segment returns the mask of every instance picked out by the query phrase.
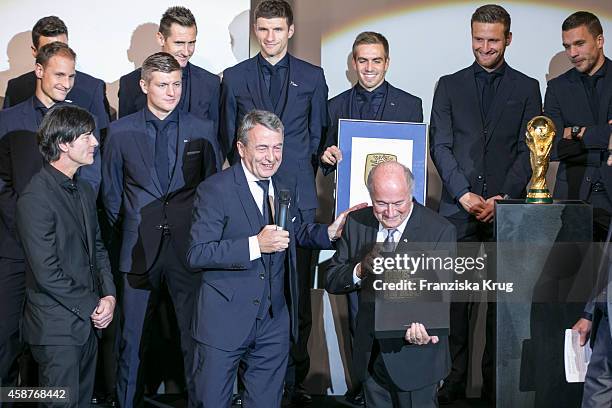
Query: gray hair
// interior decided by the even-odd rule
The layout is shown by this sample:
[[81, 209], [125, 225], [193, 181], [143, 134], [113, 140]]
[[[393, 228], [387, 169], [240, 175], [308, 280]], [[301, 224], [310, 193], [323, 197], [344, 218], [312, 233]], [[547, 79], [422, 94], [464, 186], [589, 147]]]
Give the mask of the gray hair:
[[378, 164], [372, 169], [368, 175], [366, 185], [369, 193], [371, 197], [373, 193], [373, 181], [375, 173], [381, 169], [393, 167], [397, 167], [401, 168], [404, 174], [407, 185], [408, 190], [410, 195], [412, 196], [413, 189], [414, 183], [414, 177], [410, 169], [406, 166], [396, 161], [390, 161], [384, 162]]
[[284, 132], [284, 127], [279, 117], [275, 114], [271, 112], [263, 110], [250, 110], [244, 117], [238, 131], [238, 136], [237, 140], [246, 146], [248, 143], [248, 132], [258, 125], [261, 125], [268, 129], [279, 133], [283, 136]]

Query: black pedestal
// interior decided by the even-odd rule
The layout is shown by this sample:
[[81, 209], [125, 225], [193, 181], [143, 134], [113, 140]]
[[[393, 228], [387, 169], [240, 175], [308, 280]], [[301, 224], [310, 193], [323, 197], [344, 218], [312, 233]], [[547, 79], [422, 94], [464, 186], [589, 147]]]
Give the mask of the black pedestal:
[[584, 266], [588, 261], [588, 244], [592, 239], [592, 207], [580, 201], [556, 201], [552, 204], [527, 204], [518, 200], [498, 201], [496, 212], [497, 282], [514, 282], [515, 292], [498, 294], [497, 317], [496, 383], [498, 408], [515, 407], [580, 407], [582, 383], [569, 384], [565, 380], [563, 357], [564, 331], [569, 328], [580, 318], [584, 303], [588, 297], [591, 268]]

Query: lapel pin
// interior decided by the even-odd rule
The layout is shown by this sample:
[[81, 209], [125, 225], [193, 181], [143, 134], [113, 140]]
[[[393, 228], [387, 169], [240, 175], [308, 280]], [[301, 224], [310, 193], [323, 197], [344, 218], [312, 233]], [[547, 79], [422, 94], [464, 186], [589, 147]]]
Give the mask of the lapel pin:
[[395, 103], [394, 102], [390, 102], [390, 103], [391, 106], [395, 106]]
[[184, 143], [188, 143], [188, 139], [184, 139], [183, 141]]
[[407, 243], [408, 241], [405, 237], [403, 240], [404, 243]]
[[295, 87], [299, 87], [298, 86], [295, 82], [291, 81], [290, 80], [290, 84]]

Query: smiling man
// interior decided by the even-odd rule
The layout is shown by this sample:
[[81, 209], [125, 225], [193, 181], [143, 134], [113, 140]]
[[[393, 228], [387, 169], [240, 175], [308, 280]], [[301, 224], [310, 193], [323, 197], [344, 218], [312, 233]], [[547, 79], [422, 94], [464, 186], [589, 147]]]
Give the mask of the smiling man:
[[[344, 212], [330, 226], [305, 222], [300, 211], [300, 197], [295, 180], [288, 184], [277, 176], [282, 164], [285, 145], [284, 126], [273, 112], [254, 110], [246, 115], [238, 132], [237, 148], [240, 162], [204, 181], [197, 190], [188, 256], [189, 266], [203, 270], [192, 328], [196, 344], [195, 377], [198, 407], [230, 407], [233, 382], [238, 372], [245, 386], [244, 405], [253, 408], [280, 407], [290, 344], [298, 335], [298, 288], [296, 258], [296, 246], [324, 249], [331, 247], [331, 241], [338, 238], [347, 214], [352, 208]], [[284, 230], [276, 226], [280, 214], [278, 197], [284, 190], [291, 199]]]
[[[287, 183], [296, 180], [300, 198], [299, 204], [303, 219], [313, 223], [318, 202], [315, 181], [315, 172], [318, 165], [318, 151], [327, 123], [327, 87], [322, 69], [297, 58], [288, 53], [288, 44], [295, 31], [291, 6], [285, 0], [264, 0], [257, 5], [253, 13], [253, 28], [261, 51], [254, 57], [224, 71], [221, 90], [220, 130], [219, 137], [224, 152], [230, 164], [237, 163], [240, 159], [236, 141], [239, 124], [246, 113], [254, 109], [267, 110], [279, 116], [285, 125], [284, 138], [284, 159], [277, 173], [279, 179]], [[311, 398], [303, 392], [302, 383], [309, 370], [309, 360], [307, 345], [311, 324], [310, 289], [312, 285], [312, 272], [310, 266], [310, 252], [299, 248], [298, 257], [300, 300], [300, 340], [292, 349], [286, 387], [296, 391], [293, 399], [297, 402], [308, 402]]]
[[[475, 59], [472, 65], [453, 74], [441, 77], [434, 95], [430, 125], [430, 154], [443, 183], [439, 212], [456, 226], [458, 241], [484, 242], [493, 240], [494, 203], [496, 199], [524, 197], [531, 174], [529, 155], [524, 136], [527, 122], [541, 113], [541, 99], [538, 82], [511, 68], [505, 61], [504, 54], [512, 39], [510, 14], [499, 5], [484, 5], [475, 11], [471, 19], [472, 49]], [[468, 350], [470, 303], [452, 303], [451, 308], [450, 347], [453, 367], [439, 394], [441, 403], [451, 402], [464, 395], [470, 354]], [[495, 398], [495, 306], [492, 302], [487, 309], [486, 345], [483, 360], [483, 397], [492, 402]], [[492, 278], [494, 272], [489, 270]]]
[[394, 121], [423, 122], [422, 103], [421, 99], [389, 84], [385, 79], [390, 63], [388, 40], [381, 34], [374, 32], [362, 32], [355, 39], [352, 49], [352, 65], [358, 76], [358, 82], [350, 89], [329, 100], [329, 112], [330, 122], [326, 137], [326, 148], [320, 159], [322, 167], [326, 174], [332, 171], [342, 158], [342, 154], [337, 145], [338, 119], [356, 119]]
[[143, 406], [143, 377], [141, 357], [148, 344], [152, 320], [159, 303], [161, 284], [166, 284], [175, 309], [183, 355], [189, 401], [193, 404], [193, 342], [189, 329], [199, 277], [188, 268], [186, 257], [191, 211], [197, 185], [216, 170], [215, 144], [216, 136], [213, 123], [178, 109], [182, 92], [181, 67], [173, 55], [161, 52], [149, 56], [143, 63], [140, 85], [148, 103], [144, 108], [111, 124], [103, 158], [103, 184], [102, 195], [109, 222], [120, 234], [119, 270], [123, 277], [122, 338], [117, 379], [117, 389], [120, 407]]
[[[197, 27], [195, 18], [189, 9], [178, 6], [167, 8], [160, 21], [159, 30], [156, 37], [162, 51], [173, 55], [181, 67], [182, 91], [178, 107], [182, 111], [191, 113], [202, 118], [213, 121], [216, 127], [218, 123], [219, 99], [219, 77], [189, 62], [195, 51], [196, 45]], [[146, 96], [142, 91], [139, 83], [141, 78], [141, 69], [139, 68], [120, 78], [119, 99], [119, 118], [123, 117], [140, 110], [147, 104]]]

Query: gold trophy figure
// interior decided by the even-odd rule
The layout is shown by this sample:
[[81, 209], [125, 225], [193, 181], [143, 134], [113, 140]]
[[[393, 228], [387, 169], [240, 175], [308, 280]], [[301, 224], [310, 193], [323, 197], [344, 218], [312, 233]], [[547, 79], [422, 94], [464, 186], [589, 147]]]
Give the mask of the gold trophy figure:
[[532, 171], [532, 175], [526, 201], [528, 203], [548, 204], [553, 202], [551, 195], [547, 187], [546, 180], [546, 174], [549, 166], [550, 154], [552, 146], [552, 142], [556, 132], [554, 124], [548, 117], [542, 116], [536, 116], [527, 123], [526, 143], [530, 151], [530, 160]]

